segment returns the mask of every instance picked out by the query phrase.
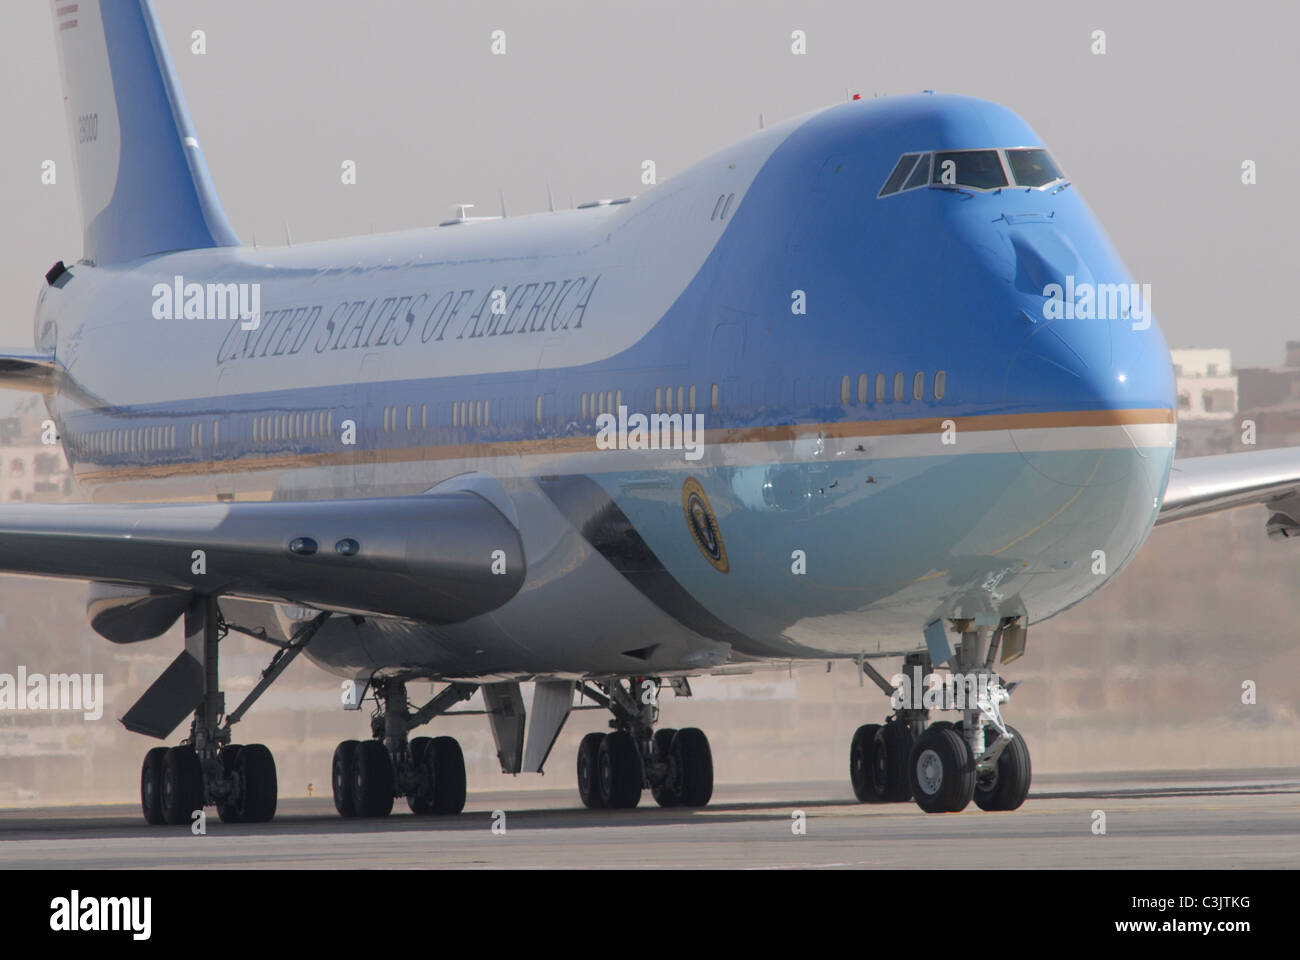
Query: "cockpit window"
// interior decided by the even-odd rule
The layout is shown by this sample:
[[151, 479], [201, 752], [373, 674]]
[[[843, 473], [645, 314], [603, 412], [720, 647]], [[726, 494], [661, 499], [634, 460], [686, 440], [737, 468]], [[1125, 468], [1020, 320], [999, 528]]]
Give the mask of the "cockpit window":
[[904, 154], [896, 164], [878, 195], [881, 198], [923, 187], [957, 190], [968, 194], [974, 191], [995, 191], [1013, 186], [1028, 189], [1040, 189], [1066, 179], [1046, 149], [1039, 147], [1014, 147], [1008, 148], [959, 150]]
[[901, 158], [880, 192], [879, 196], [885, 196], [896, 192], [900, 189], [915, 163], [918, 154], [906, 154]]
[[1008, 165], [1015, 183], [1020, 186], [1037, 187], [1062, 179], [1062, 173], [1046, 150], [1041, 148], [1006, 149]]
[[916, 167], [904, 188], [906, 190], [921, 186], [927, 183], [929, 178], [931, 155], [927, 153], [921, 156]]
[[935, 161], [931, 184], [938, 186], [970, 187], [977, 189], [990, 189], [1008, 185], [997, 150], [941, 151], [935, 154]]

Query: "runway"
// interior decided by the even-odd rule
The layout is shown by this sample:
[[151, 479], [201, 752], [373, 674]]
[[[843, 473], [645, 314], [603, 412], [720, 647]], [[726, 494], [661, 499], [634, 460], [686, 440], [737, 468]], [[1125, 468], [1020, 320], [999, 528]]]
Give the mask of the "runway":
[[[187, 827], [147, 827], [134, 804], [0, 809], [0, 868], [210, 868], [736, 868], [741, 869], [820, 868], [1294, 868], [1300, 865], [1300, 772], [1173, 773], [1136, 779], [1130, 775], [1093, 775], [1086, 778], [1038, 777], [1024, 807], [1012, 813], [986, 814], [973, 805], [959, 814], [925, 815], [913, 803], [878, 806], [855, 803], [846, 783], [719, 785], [708, 808], [693, 811], [659, 809], [647, 793], [640, 808], [629, 811], [587, 811], [569, 790], [520, 790], [471, 793], [465, 813], [452, 819], [415, 818], [400, 801], [389, 819], [363, 821], [339, 819], [328, 796], [282, 797], [275, 821], [263, 825], [225, 825], [209, 810], [206, 835], [195, 837]], [[1105, 834], [1094, 834], [1095, 810], [1105, 812]], [[796, 810], [804, 813], [806, 833], [795, 834]]]

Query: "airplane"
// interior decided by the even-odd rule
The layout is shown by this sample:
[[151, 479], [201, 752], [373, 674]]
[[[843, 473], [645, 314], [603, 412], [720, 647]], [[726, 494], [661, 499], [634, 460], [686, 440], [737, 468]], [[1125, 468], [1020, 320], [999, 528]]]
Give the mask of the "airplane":
[[[850, 745], [850, 780], [861, 802], [915, 802], [927, 813], [1020, 808], [1032, 779], [1028, 747], [1000, 710], [1015, 688], [1000, 675], [1025, 650], [1029, 627], [1081, 602], [1125, 568], [1156, 524], [1262, 503], [1270, 537], [1300, 532], [1300, 452], [1290, 449], [1175, 460], [1175, 402], [1169, 349], [1145, 299], [1075, 186], [1028, 124], [1008, 108], [977, 98], [932, 93], [850, 100], [762, 129], [641, 193], [528, 216], [456, 217], [422, 230], [274, 247], [242, 245], [223, 212], [150, 0], [54, 0], [53, 12], [84, 230], [83, 257], [49, 269], [36, 304], [33, 347], [3, 351], [0, 385], [41, 393], [85, 502], [0, 505], [0, 571], [87, 581], [90, 624], [111, 643], [146, 642], [183, 621], [184, 649], [121, 719], [127, 729], [165, 741], [189, 718], [182, 743], [148, 750], [141, 769], [141, 809], [148, 824], [181, 824], [210, 804], [226, 822], [268, 822], [278, 806], [274, 758], [264, 745], [236, 743], [232, 728], [299, 653], [339, 679], [344, 709], [375, 705], [366, 737], [339, 743], [332, 761], [332, 797], [342, 817], [385, 817], [401, 797], [417, 815], [454, 816], [466, 804], [465, 758], [455, 738], [411, 735], [480, 691], [503, 772], [540, 772], [578, 696], [610, 714], [610, 730], [583, 738], [576, 759], [580, 799], [590, 809], [634, 808], [647, 789], [660, 806], [704, 807], [713, 795], [712, 748], [701, 729], [657, 727], [659, 693], [689, 696], [691, 678], [801, 661], [850, 661], [892, 700], [887, 718], [860, 726]], [[234, 630], [275, 648], [260, 681], [233, 710], [221, 691], [219, 641]], [[907, 682], [941, 675], [979, 678], [970, 696], [900, 697]], [[432, 681], [439, 692], [418, 706], [407, 697], [412, 682]], [[877, 663], [902, 657], [902, 673], [887, 679]]]

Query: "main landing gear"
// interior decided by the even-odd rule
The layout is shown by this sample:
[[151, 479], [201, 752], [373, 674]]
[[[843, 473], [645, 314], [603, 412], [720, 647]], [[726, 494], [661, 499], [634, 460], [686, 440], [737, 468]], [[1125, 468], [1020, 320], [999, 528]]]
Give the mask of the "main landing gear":
[[[695, 728], [654, 730], [658, 717], [657, 696], [662, 682], [657, 678], [610, 679], [583, 684], [584, 695], [612, 712], [611, 733], [591, 733], [582, 739], [577, 756], [577, 776], [582, 803], [590, 809], [637, 807], [643, 790], [649, 788], [656, 802], [663, 807], [703, 807], [710, 801], [713, 788], [713, 765], [709, 741], [703, 732]], [[680, 696], [689, 696], [690, 688], [685, 678], [675, 678], [670, 682]]]
[[[907, 682], [897, 690], [865, 661], [859, 662], [863, 672], [890, 696], [896, 711], [882, 724], [866, 724], [855, 731], [850, 750], [850, 777], [856, 797], [862, 802], [897, 802], [914, 799], [921, 809], [930, 813], [962, 811], [972, 800], [984, 811], [1011, 811], [1024, 804], [1032, 778], [1029, 752], [1019, 732], [1002, 721], [999, 706], [1008, 700], [1015, 685], [1005, 686], [992, 667], [1004, 630], [1014, 625], [1010, 617], [996, 628], [984, 659], [984, 634], [966, 622], [957, 624], [962, 630], [962, 640], [951, 662], [956, 683], [933, 689], [927, 681], [933, 669], [929, 653], [909, 654], [904, 660], [902, 671]], [[960, 722], [929, 721], [929, 709], [954, 709], [963, 712]]]
[[175, 707], [192, 693], [198, 700], [187, 740], [177, 747], [156, 747], [147, 752], [141, 770], [141, 807], [148, 824], [189, 824], [204, 806], [215, 805], [221, 820], [227, 824], [271, 821], [277, 808], [278, 788], [275, 764], [271, 752], [262, 744], [240, 745], [231, 743], [231, 729], [308, 643], [330, 614], [324, 612], [302, 626], [291, 642], [281, 645], [257, 684], [236, 710], [224, 717], [224, 695], [219, 688], [219, 643], [230, 628], [222, 619], [215, 597], [196, 597], [185, 613], [186, 649], [124, 718], [129, 728], [166, 738], [183, 716]]
[[334, 752], [331, 778], [335, 807], [343, 817], [375, 818], [390, 815], [396, 797], [404, 797], [415, 815], [454, 815], [462, 812], [466, 798], [466, 778], [464, 758], [459, 742], [450, 736], [408, 738], [408, 732], [475, 694], [476, 684], [451, 683], [418, 711], [409, 711], [405, 682], [393, 680], [376, 680], [371, 683], [379, 707], [371, 719], [372, 739], [364, 741], [349, 740], [341, 742]]

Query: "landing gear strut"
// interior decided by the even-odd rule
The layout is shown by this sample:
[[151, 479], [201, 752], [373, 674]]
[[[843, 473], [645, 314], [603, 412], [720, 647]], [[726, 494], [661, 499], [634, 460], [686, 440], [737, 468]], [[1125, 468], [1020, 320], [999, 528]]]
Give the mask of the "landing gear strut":
[[195, 710], [188, 737], [179, 747], [156, 747], [147, 752], [141, 770], [141, 807], [148, 824], [188, 824], [202, 807], [214, 804], [223, 823], [265, 822], [274, 818], [279, 790], [271, 751], [261, 744], [242, 746], [231, 743], [231, 729], [309, 642], [330, 614], [322, 613], [302, 626], [288, 644], [282, 644], [252, 691], [233, 712], [225, 716], [225, 699], [219, 685], [219, 644], [230, 629], [242, 629], [225, 624], [215, 597], [195, 597], [185, 613], [186, 651], [178, 660], [183, 674], [187, 663], [201, 673], [199, 702]]
[[[1006, 686], [992, 668], [1004, 631], [1014, 626], [1015, 618], [1005, 618], [992, 634], [985, 657], [984, 632], [965, 621], [954, 622], [963, 636], [951, 662], [955, 682], [938, 690], [922, 689], [933, 668], [928, 652], [907, 655], [902, 671], [908, 679], [907, 697], [898, 697], [893, 687], [865, 661], [859, 661], [860, 669], [893, 698], [897, 710], [883, 725], [867, 724], [856, 731], [850, 750], [850, 774], [856, 797], [865, 802], [889, 802], [914, 798], [921, 810], [933, 813], [962, 811], [972, 800], [984, 811], [1016, 810], [1026, 799], [1031, 779], [1030, 755], [1020, 734], [1001, 720], [1000, 705], [1008, 700], [1015, 685]], [[945, 721], [929, 722], [930, 708], [961, 710], [962, 720], [955, 724]]]
[[460, 745], [452, 736], [407, 738], [409, 731], [472, 696], [478, 687], [474, 684], [451, 683], [417, 712], [409, 709], [405, 682], [394, 680], [377, 680], [370, 683], [379, 706], [371, 720], [372, 740], [340, 742], [334, 753], [331, 778], [335, 807], [343, 817], [381, 818], [390, 814], [396, 797], [405, 797], [412, 812], [418, 815], [453, 815], [462, 812], [466, 797], [466, 779], [464, 759]]
[[[649, 788], [659, 806], [701, 807], [707, 805], [713, 790], [713, 764], [708, 738], [696, 728], [654, 730], [658, 717], [657, 696], [662, 684], [659, 678], [636, 677], [584, 683], [583, 694], [612, 712], [611, 733], [590, 733], [580, 742], [577, 758], [577, 777], [582, 804], [591, 809], [629, 809], [638, 805], [643, 790]], [[690, 687], [684, 677], [671, 681], [679, 696], [689, 695]]]

